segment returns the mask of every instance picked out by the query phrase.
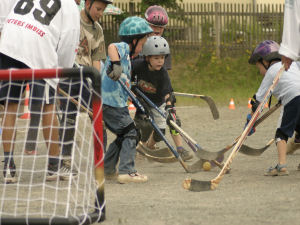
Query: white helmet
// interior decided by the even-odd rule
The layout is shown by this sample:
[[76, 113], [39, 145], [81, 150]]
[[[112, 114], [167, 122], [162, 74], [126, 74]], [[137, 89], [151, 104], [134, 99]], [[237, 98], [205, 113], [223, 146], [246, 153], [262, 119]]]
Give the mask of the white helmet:
[[149, 36], [147, 40], [143, 47], [141, 54], [141, 55], [145, 56], [158, 55], [166, 55], [170, 54], [169, 44], [168, 43], [163, 37], [159, 36]]

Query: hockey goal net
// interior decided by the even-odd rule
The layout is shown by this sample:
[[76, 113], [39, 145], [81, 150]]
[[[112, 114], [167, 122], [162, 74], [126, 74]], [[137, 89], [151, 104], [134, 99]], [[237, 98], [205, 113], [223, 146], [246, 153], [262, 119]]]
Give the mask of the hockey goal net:
[[[100, 95], [101, 80], [100, 75], [94, 68], [83, 68], [34, 70], [29, 69], [15, 70], [0, 70], [0, 84], [0, 88], [13, 85], [21, 85], [24, 91], [17, 99], [17, 110], [13, 112], [6, 110], [9, 108], [7, 103], [10, 96], [1, 97], [0, 101], [4, 104], [1, 108], [0, 115], [2, 120], [0, 146], [1, 155], [0, 159], [2, 162], [0, 180], [0, 224], [88, 224], [104, 220], [105, 213], [103, 162], [103, 144], [102, 107]], [[55, 124], [54, 119], [48, 125], [43, 122], [45, 115], [52, 112], [34, 107], [35, 102], [47, 102], [45, 95], [40, 99], [32, 94], [31, 86], [44, 78], [54, 79], [59, 77], [59, 84], [54, 94], [54, 103], [53, 112], [59, 123]], [[7, 138], [3, 137], [5, 129], [16, 129], [12, 141], [11, 150], [16, 168], [16, 182], [6, 182], [7, 173], [8, 169], [4, 169], [5, 159], [4, 148]], [[59, 147], [58, 167], [55, 173], [50, 173], [50, 182], [49, 178], [49, 153], [51, 144]], [[69, 144], [68, 164], [70, 171], [62, 174], [61, 170], [63, 158], [62, 148]], [[14, 127], [4, 127], [3, 122], [5, 115], [15, 113], [15, 122]], [[59, 129], [59, 139], [51, 138], [45, 141], [44, 129], [50, 130], [50, 137]], [[68, 128], [74, 131], [68, 139], [63, 138]], [[72, 123], [68, 123], [68, 114], [72, 114]], [[17, 80], [27, 80], [22, 85]], [[74, 82], [70, 86], [70, 79]], [[76, 86], [77, 93], [73, 93]], [[68, 105], [73, 105], [70, 110]], [[40, 118], [35, 117], [40, 113]], [[69, 87], [64, 89], [60, 87]]]

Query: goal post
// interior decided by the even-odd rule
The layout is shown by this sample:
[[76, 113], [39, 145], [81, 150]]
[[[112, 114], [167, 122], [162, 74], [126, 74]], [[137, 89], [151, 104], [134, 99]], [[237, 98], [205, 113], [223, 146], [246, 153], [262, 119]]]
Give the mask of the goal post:
[[[60, 179], [59, 169], [58, 172], [58, 179], [47, 183], [46, 179], [48, 170], [47, 165], [50, 150], [49, 146], [44, 139], [43, 133], [45, 128], [43, 123], [38, 123], [37, 127], [33, 127], [40, 131], [36, 140], [37, 153], [33, 155], [27, 155], [24, 153], [26, 142], [31, 123], [29, 119], [25, 121], [19, 118], [20, 112], [22, 110], [21, 103], [25, 99], [24, 95], [20, 96], [15, 125], [16, 134], [13, 143], [14, 147], [13, 156], [15, 162], [18, 179], [16, 183], [5, 183], [3, 177], [3, 164], [1, 164], [0, 171], [0, 224], [90, 224], [103, 221], [105, 217], [104, 178], [104, 158], [102, 112], [101, 89], [101, 77], [99, 71], [91, 67], [82, 67], [78, 68], [46, 69], [18, 69], [0, 70], [0, 81], [7, 81], [10, 85], [16, 81], [25, 80], [33, 83], [38, 80], [59, 78], [62, 84], [66, 78], [72, 78], [77, 80], [80, 87], [79, 95], [73, 97], [70, 91], [67, 97], [60, 94], [59, 91], [55, 91], [54, 99], [58, 101], [55, 113], [59, 117], [63, 113], [60, 109], [59, 104], [60, 100], [64, 100], [68, 104], [73, 104], [72, 99], [76, 98], [78, 102], [75, 113], [77, 118], [73, 128], [75, 131], [72, 143], [71, 168], [72, 170], [76, 169], [78, 176], [74, 177], [70, 176], [68, 180]], [[80, 97], [83, 89], [90, 91], [90, 98], [87, 102]], [[1, 137], [0, 142], [0, 160], [3, 161], [3, 141]], [[89, 108], [89, 102], [91, 102], [90, 113], [81, 110], [81, 104]], [[58, 143], [60, 150], [64, 144], [60, 136]], [[86, 78], [90, 78], [90, 86], [86, 87]], [[60, 122], [57, 129], [65, 129]], [[1, 114], [10, 113], [5, 110]], [[44, 115], [41, 109], [42, 119]], [[59, 162], [62, 158], [60, 153]], [[4, 101], [8, 99], [0, 99]]]

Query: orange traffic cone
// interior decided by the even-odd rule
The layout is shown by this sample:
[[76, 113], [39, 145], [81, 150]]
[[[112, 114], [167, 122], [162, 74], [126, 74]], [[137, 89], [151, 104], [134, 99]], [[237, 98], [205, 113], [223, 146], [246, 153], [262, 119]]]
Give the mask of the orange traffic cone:
[[229, 106], [229, 110], [230, 109], [234, 110], [235, 109], [235, 105], [232, 97], [230, 100]]
[[130, 102], [128, 108], [130, 112], [132, 112], [136, 111], [136, 107], [134, 106], [132, 102]]
[[252, 108], [251, 102], [251, 98], [249, 98], [248, 103], [248, 108]]
[[30, 91], [29, 84], [26, 85], [25, 94], [24, 109], [24, 114], [21, 116], [19, 117], [22, 119], [30, 119], [29, 103], [29, 97]]

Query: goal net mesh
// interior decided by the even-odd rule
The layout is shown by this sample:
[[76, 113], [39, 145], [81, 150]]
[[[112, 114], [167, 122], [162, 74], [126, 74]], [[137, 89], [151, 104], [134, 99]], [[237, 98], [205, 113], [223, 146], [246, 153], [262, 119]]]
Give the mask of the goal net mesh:
[[[2, 163], [0, 179], [0, 218], [49, 218], [49, 222], [53, 218], [73, 218], [83, 223], [81, 218], [86, 216], [95, 211], [95, 201], [98, 184], [95, 179], [94, 152], [94, 135], [97, 135], [93, 128], [92, 109], [92, 98], [93, 94], [99, 96], [93, 89], [92, 85], [80, 74], [78, 78], [72, 79], [72, 85], [70, 85], [70, 79], [60, 79], [58, 87], [54, 95], [54, 106], [52, 112], [45, 109], [47, 99], [47, 94], [41, 97], [34, 96], [32, 89], [33, 85], [40, 85], [38, 80], [32, 80], [22, 84], [14, 81], [0, 82], [0, 89], [6, 86], [17, 85], [21, 86], [24, 90], [17, 99], [17, 108], [16, 112], [7, 112], [7, 100], [11, 100], [9, 96], [2, 97], [0, 100], [4, 105], [0, 105], [1, 109], [0, 116], [3, 121], [5, 114], [11, 113], [15, 113], [15, 126], [8, 129], [14, 128], [16, 132], [12, 143], [13, 158], [16, 166], [17, 182], [6, 184], [4, 178], [4, 167], [3, 142], [7, 142], [1, 136], [0, 153], [0, 159]], [[59, 161], [58, 176], [52, 181], [47, 181], [50, 148], [51, 144], [56, 144], [60, 150]], [[69, 176], [60, 177], [60, 169], [62, 165], [62, 148], [66, 145], [71, 146], [71, 151], [68, 157], [70, 171], [76, 171]], [[50, 136], [55, 134], [55, 129], [60, 131], [59, 139], [51, 138], [45, 141], [44, 133], [45, 129], [50, 129]], [[45, 115], [54, 112], [58, 122], [56, 125], [54, 118], [49, 125], [44, 123]], [[74, 129], [73, 137], [64, 142], [65, 129]], [[73, 114], [73, 118], [72, 122], [68, 123], [69, 114]], [[37, 101], [43, 103], [42, 107], [37, 107]], [[4, 126], [2, 122], [1, 131], [3, 137]], [[66, 110], [66, 108], [72, 108], [72, 110]], [[95, 137], [100, 140], [103, 137]], [[68, 86], [69, 88], [59, 88]], [[74, 107], [65, 107], [70, 105]]]

